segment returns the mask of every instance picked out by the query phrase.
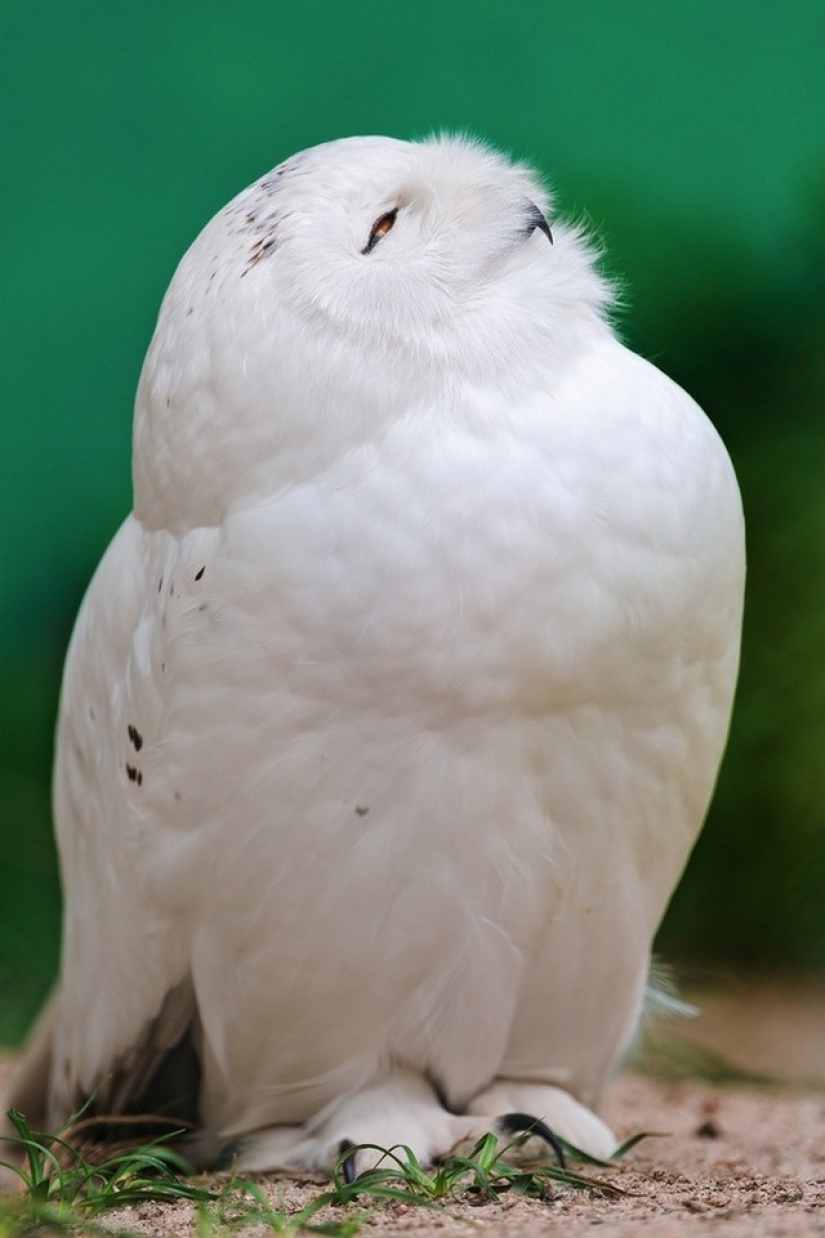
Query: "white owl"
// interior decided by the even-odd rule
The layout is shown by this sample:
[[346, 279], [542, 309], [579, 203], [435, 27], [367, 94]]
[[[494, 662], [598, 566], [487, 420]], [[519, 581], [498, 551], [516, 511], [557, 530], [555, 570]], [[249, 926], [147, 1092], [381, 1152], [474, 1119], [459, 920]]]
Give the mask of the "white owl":
[[549, 218], [549, 196], [532, 172], [469, 140], [441, 137], [415, 144], [375, 137], [336, 141], [296, 155], [239, 195], [206, 227], [183, 259], [165, 298], [139, 384], [134, 427], [134, 507], [87, 591], [68, 654], [60, 708], [54, 799], [66, 905], [61, 977], [11, 1098], [53, 1127], [91, 1095], [100, 1112], [165, 1111], [197, 1122], [191, 1153], [203, 1164], [236, 1153], [241, 1169], [330, 1166], [351, 1143], [408, 1144], [426, 1161], [489, 1129], [504, 1133], [534, 1118], [593, 1154], [610, 1154], [615, 1138], [593, 1110], [640, 1017], [653, 936], [704, 818], [726, 738], [737, 670], [744, 571], [743, 522], [733, 467], [712, 425], [686, 393], [619, 343], [604, 314], [609, 295], [579, 230]]

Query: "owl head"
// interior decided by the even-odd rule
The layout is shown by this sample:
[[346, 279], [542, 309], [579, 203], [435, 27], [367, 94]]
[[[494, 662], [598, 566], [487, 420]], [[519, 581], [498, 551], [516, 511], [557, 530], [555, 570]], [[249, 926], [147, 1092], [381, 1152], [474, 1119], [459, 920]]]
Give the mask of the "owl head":
[[508, 406], [523, 389], [552, 383], [605, 326], [601, 315], [609, 293], [580, 230], [551, 219], [551, 197], [535, 173], [475, 141], [441, 135], [416, 144], [378, 136], [330, 142], [295, 155], [243, 191], [206, 226], [182, 260], [164, 300], [141, 378], [136, 406], [134, 471], [137, 509], [143, 520], [169, 523], [176, 503], [185, 524], [225, 510], [226, 504], [302, 477], [418, 407], [439, 416], [482, 392]]

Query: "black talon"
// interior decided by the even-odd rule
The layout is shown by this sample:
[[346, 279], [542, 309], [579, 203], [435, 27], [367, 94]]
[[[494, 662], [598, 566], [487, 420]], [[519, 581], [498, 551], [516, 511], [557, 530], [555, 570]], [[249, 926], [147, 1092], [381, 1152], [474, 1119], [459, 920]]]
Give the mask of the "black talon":
[[[340, 1169], [345, 1185], [352, 1185], [357, 1177], [356, 1168], [356, 1157], [352, 1151], [356, 1146], [353, 1142], [347, 1139], [342, 1139], [339, 1144], [339, 1155], [345, 1158], [340, 1162]], [[345, 1153], [349, 1153], [349, 1155], [344, 1156]]]
[[517, 1134], [528, 1131], [544, 1140], [554, 1153], [558, 1161], [559, 1167], [563, 1169], [567, 1166], [562, 1145], [558, 1137], [549, 1126], [542, 1121], [524, 1113], [515, 1112], [501, 1116], [498, 1121], [499, 1126], [508, 1134]]
[[243, 1146], [243, 1141], [239, 1138], [235, 1138], [223, 1146], [209, 1167], [213, 1172], [230, 1172]]

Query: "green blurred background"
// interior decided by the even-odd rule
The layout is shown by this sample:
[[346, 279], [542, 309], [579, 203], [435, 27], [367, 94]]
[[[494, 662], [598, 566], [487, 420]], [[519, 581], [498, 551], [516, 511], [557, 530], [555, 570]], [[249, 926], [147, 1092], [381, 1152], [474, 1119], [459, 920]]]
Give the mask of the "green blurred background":
[[539, 165], [553, 182], [562, 211], [587, 218], [609, 249], [608, 271], [623, 275], [625, 339], [694, 393], [722, 431], [739, 471], [749, 524], [750, 582], [740, 694], [730, 747], [710, 820], [662, 933], [662, 947], [673, 957], [785, 970], [825, 968], [825, 377], [823, 0], [684, 0], [448, 2], [393, 6], [348, 2], [94, 0], [7, 2], [0, 7], [0, 203], [3, 294], [0, 307], [4, 460], [0, 521], [2, 704], [0, 755], [0, 1044], [20, 1037], [55, 973], [60, 900], [48, 813], [52, 730], [64, 646], [87, 579], [130, 502], [130, 418], [134, 388], [159, 301], [179, 256], [201, 226], [229, 197], [294, 150], [348, 133], [421, 136], [438, 127], [471, 131]]

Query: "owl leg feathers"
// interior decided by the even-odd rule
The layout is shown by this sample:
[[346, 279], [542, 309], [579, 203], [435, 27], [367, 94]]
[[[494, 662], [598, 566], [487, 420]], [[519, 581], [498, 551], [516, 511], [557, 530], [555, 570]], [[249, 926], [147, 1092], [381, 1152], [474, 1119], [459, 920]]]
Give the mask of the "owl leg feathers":
[[242, 1172], [311, 1167], [326, 1171], [336, 1166], [349, 1183], [361, 1172], [380, 1164], [392, 1165], [385, 1151], [407, 1145], [422, 1164], [437, 1161], [456, 1151], [466, 1154], [483, 1135], [492, 1132], [502, 1143], [510, 1144], [515, 1136], [529, 1131], [532, 1135], [522, 1146], [508, 1150], [508, 1159], [534, 1159], [551, 1153], [562, 1164], [564, 1158], [559, 1136], [595, 1155], [609, 1157], [617, 1142], [605, 1124], [559, 1088], [499, 1082], [475, 1098], [467, 1113], [455, 1114], [444, 1108], [430, 1082], [414, 1072], [398, 1069], [385, 1080], [332, 1103], [303, 1126], [278, 1126], [259, 1131], [233, 1142], [230, 1151]]

